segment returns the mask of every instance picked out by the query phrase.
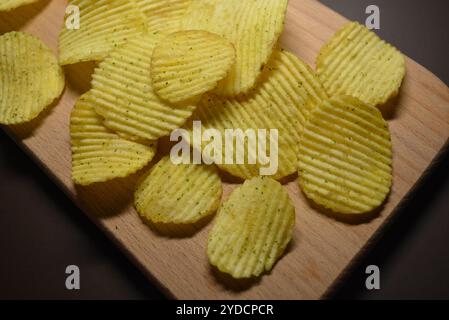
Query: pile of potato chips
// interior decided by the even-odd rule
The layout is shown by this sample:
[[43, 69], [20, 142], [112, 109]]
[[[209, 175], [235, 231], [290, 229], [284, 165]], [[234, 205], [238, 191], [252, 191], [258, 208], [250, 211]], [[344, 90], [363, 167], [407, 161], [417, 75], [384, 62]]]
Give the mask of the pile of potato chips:
[[[358, 23], [348, 23], [319, 52], [315, 71], [292, 53], [279, 48], [278, 41], [283, 30], [288, 0], [72, 0], [68, 3], [80, 8], [80, 29], [62, 29], [59, 38], [59, 62], [40, 40], [18, 31], [0, 35], [0, 124], [17, 124], [29, 121], [59, 97], [64, 87], [64, 76], [60, 66], [88, 61], [98, 62], [92, 77], [91, 89], [81, 97], [73, 108], [70, 125], [72, 145], [72, 176], [75, 184], [87, 185], [125, 177], [145, 169], [135, 191], [135, 208], [145, 222], [152, 224], [182, 225], [195, 224], [218, 212], [206, 246], [210, 264], [236, 278], [256, 277], [271, 270], [291, 240], [295, 224], [295, 207], [281, 181], [298, 172], [299, 185], [306, 196], [318, 206], [343, 214], [362, 214], [371, 212], [382, 205], [390, 192], [392, 181], [392, 145], [388, 126], [378, 107], [397, 95], [405, 74], [405, 59], [399, 51]], [[279, 168], [272, 177], [259, 177], [260, 164], [176, 164], [168, 155], [160, 154], [159, 161], [152, 161], [157, 153], [158, 141], [180, 127], [189, 130], [197, 119], [203, 126], [224, 133], [226, 129], [277, 129], [279, 133]], [[221, 206], [222, 184], [220, 170], [245, 180]], [[2, 1], [0, 10], [9, 10], [33, 0]], [[248, 153], [257, 153], [256, 146], [249, 146]]]

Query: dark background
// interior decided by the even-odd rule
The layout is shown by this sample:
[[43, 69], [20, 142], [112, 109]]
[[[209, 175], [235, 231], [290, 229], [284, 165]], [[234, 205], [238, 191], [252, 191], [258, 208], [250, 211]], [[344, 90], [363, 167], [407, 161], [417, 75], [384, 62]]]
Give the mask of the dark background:
[[[0, 129], [0, 299], [160, 299], [164, 297], [124, 256], [16, 145]], [[342, 283], [330, 294], [330, 298], [392, 299], [421, 298], [449, 299], [449, 202], [449, 151], [442, 155], [439, 163], [423, 183], [369, 251], [365, 253]], [[381, 26], [380, 35], [440, 77], [445, 83], [449, 85], [449, 0], [418, 1], [400, 0], [366, 1], [362, 0], [321, 1], [350, 19], [365, 22], [365, 7], [371, 4], [377, 4], [381, 10]], [[367, 291], [364, 286], [366, 265], [377, 264], [381, 270], [381, 291]], [[81, 270], [81, 291], [69, 291], [65, 289], [65, 267], [70, 264], [78, 265]]]

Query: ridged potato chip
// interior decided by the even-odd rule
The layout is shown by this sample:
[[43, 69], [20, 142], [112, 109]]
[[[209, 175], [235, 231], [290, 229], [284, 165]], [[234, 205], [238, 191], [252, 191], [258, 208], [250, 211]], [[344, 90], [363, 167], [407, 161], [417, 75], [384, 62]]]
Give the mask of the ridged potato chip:
[[174, 130], [182, 126], [192, 114], [196, 107], [192, 105], [174, 106], [160, 99], [153, 91], [151, 76], [151, 58], [156, 40], [153, 36], [145, 35], [130, 40], [124, 45], [111, 53], [106, 59], [101, 62], [94, 72], [92, 82], [91, 98], [97, 112], [106, 119], [104, 124], [111, 129], [127, 136], [150, 140], [156, 140], [169, 134]]
[[[269, 129], [278, 130], [278, 169], [273, 178], [280, 179], [297, 172], [297, 148], [300, 134], [307, 117], [311, 110], [327, 97], [311, 68], [289, 52], [276, 50], [272, 59], [265, 69], [262, 76], [263, 80], [256, 88], [246, 95], [242, 95], [237, 98], [229, 99], [209, 94], [204, 96], [192, 118], [201, 121], [202, 128], [219, 130], [223, 140], [227, 129], [255, 130], [262, 129], [267, 130], [265, 140], [260, 137], [259, 141], [266, 140], [267, 155], [271, 154], [270, 144], [268, 140], [270, 136]], [[259, 161], [257, 147], [252, 144], [245, 143], [245, 162], [241, 164], [228, 164], [224, 163], [226, 149], [222, 149], [223, 153], [221, 161], [214, 160], [221, 169], [240, 178], [249, 179], [260, 175], [260, 169], [268, 166]], [[257, 164], [251, 164], [248, 155], [257, 160]], [[236, 153], [237, 148], [233, 148]]]
[[141, 169], [153, 159], [157, 149], [157, 143], [155, 142], [147, 146], [123, 139], [103, 125], [101, 117], [97, 115], [89, 98], [90, 93], [88, 92], [79, 99], [74, 108], [71, 115], [71, 123], [70, 127], [72, 146], [72, 179], [76, 184], [87, 185], [99, 182], [104, 182], [112, 179], [125, 177], [134, 173]]
[[[60, 53], [59, 58], [60, 64], [64, 65], [87, 61], [100, 61], [113, 49], [125, 43], [128, 39], [146, 31], [147, 30], [146, 17], [132, 0], [71, 0], [68, 5], [73, 5], [78, 7], [80, 11], [80, 25], [78, 29], [70, 29], [64, 24], [59, 37], [59, 49]], [[69, 20], [67, 15], [64, 21]]]
[[299, 151], [299, 183], [305, 195], [316, 203], [326, 208], [342, 214], [359, 214], [371, 212], [382, 204], [389, 193], [392, 183], [392, 145], [388, 126], [379, 110], [375, 107], [364, 103], [355, 98], [347, 96], [333, 98], [324, 102], [312, 112], [301, 139]]
[[266, 177], [260, 177], [247, 181], [233, 192], [227, 201], [221, 205], [213, 227], [209, 235], [207, 252], [210, 263], [215, 266], [222, 272], [229, 274], [238, 279], [256, 277], [272, 269], [275, 263], [282, 255], [291, 239], [295, 223], [295, 208], [286, 191], [278, 182]]
[[396, 48], [382, 40], [374, 33], [359, 23], [351, 22], [337, 32], [327, 45], [322, 48], [317, 60], [317, 72], [329, 96], [340, 95], [349, 95], [355, 97], [364, 102], [373, 105], [382, 105], [398, 94], [406, 70], [404, 57]]
[[153, 52], [151, 71], [152, 75], [153, 87], [156, 93], [163, 99], [173, 103], [177, 103], [202, 97], [201, 95], [211, 90], [217, 86], [218, 81], [222, 80], [235, 62], [235, 50], [232, 44], [222, 37], [205, 31], [195, 30], [190, 31], [182, 31], [171, 34], [162, 40], [155, 48]]
[[172, 224], [190, 224], [195, 223], [212, 214], [217, 210], [222, 196], [222, 184], [215, 167], [211, 166], [190, 164], [175, 164], [171, 161], [170, 157], [166, 156], [150, 170], [149, 174], [144, 178], [137, 188], [135, 194], [135, 206], [142, 218], [153, 223]]
[[57, 59], [51, 50], [40, 39], [22, 32], [11, 32], [0, 36], [0, 123], [10, 125], [27, 122], [35, 118], [56, 99], [61, 95], [65, 85], [65, 80], [63, 72], [58, 63]]
[[233, 97], [247, 92], [254, 87], [263, 67], [268, 61], [276, 45], [282, 31], [288, 0], [263, 0], [253, 1], [231, 0], [198, 0], [192, 2], [183, 20], [182, 26], [184, 30], [206, 30], [223, 36], [233, 43], [236, 49], [236, 62], [227, 77], [219, 83], [216, 93], [220, 95]]
[[140, 9], [147, 16], [148, 32], [151, 34], [168, 34], [182, 30], [181, 29], [181, 20], [187, 11], [188, 6], [191, 4], [192, 0], [135, 0]]
[[15, 9], [21, 6], [33, 3], [39, 1], [37, 0], [1, 0], [0, 5], [0, 11], [7, 11]]

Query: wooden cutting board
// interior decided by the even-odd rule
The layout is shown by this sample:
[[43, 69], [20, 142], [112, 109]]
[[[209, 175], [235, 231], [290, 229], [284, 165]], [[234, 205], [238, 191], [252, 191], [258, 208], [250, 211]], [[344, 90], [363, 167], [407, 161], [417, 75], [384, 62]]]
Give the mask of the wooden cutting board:
[[[255, 282], [236, 282], [220, 274], [209, 266], [206, 255], [206, 237], [211, 224], [193, 234], [174, 237], [162, 236], [142, 223], [132, 206], [132, 193], [137, 176], [87, 188], [74, 187], [70, 178], [71, 156], [68, 124], [70, 110], [81, 93], [88, 90], [92, 64], [77, 65], [66, 68], [68, 85], [63, 96], [42, 118], [24, 126], [6, 128], [13, 138], [31, 154], [70, 197], [118, 244], [152, 281], [156, 282], [172, 298], [191, 299], [201, 298], [206, 299], [315, 299], [323, 296], [380, 229], [391, 217], [393, 213], [422, 175], [445, 144], [449, 135], [449, 89], [440, 80], [414, 61], [407, 59], [408, 72], [400, 95], [395, 104], [385, 108], [384, 113], [390, 124], [394, 147], [394, 185], [391, 195], [379, 215], [352, 221], [343, 221], [342, 217], [327, 215], [312, 208], [301, 193], [295, 180], [286, 185], [296, 206], [297, 222], [293, 241], [284, 257], [278, 262], [273, 271]], [[285, 31], [281, 41], [283, 47], [287, 48], [312, 65], [320, 47], [347, 20], [314, 0], [290, 0]], [[58, 34], [62, 24], [66, 0], [43, 1], [0, 15], [0, 32], [23, 30], [38, 36], [56, 51]], [[228, 182], [225, 186], [225, 198], [235, 186]]]

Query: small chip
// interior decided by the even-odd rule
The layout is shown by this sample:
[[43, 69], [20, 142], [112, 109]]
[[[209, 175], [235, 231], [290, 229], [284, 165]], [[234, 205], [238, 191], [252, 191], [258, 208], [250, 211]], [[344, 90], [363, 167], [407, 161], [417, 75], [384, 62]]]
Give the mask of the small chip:
[[396, 48], [382, 40], [374, 33], [359, 23], [351, 22], [343, 27], [321, 50], [317, 60], [317, 72], [329, 96], [348, 95], [355, 97], [364, 102], [375, 106], [384, 104], [389, 100], [397, 95], [406, 72], [405, 58]]
[[160, 42], [153, 51], [152, 63], [151, 70], [154, 90], [161, 98], [173, 103], [177, 103], [193, 99], [198, 99], [205, 93], [215, 88], [218, 82], [224, 78], [232, 66], [235, 62], [235, 50], [232, 44], [225, 39], [217, 35], [204, 31], [197, 31], [184, 31], [171, 34]]
[[227, 201], [220, 206], [214, 225], [209, 235], [207, 251], [210, 263], [215, 266], [222, 272], [229, 274], [237, 279], [244, 278], [258, 277], [264, 272], [270, 271], [276, 262], [282, 255], [291, 239], [295, 223], [295, 208], [286, 191], [278, 182], [266, 177], [260, 177], [247, 181], [233, 192]]
[[214, 213], [218, 208], [222, 194], [222, 184], [215, 167], [202, 165], [188, 164], [174, 164], [168, 156], [163, 158], [151, 169], [149, 173], [142, 181], [137, 188], [135, 195], [135, 206], [142, 218], [153, 223], [172, 224], [193, 224]]

